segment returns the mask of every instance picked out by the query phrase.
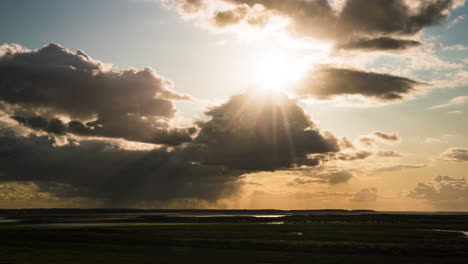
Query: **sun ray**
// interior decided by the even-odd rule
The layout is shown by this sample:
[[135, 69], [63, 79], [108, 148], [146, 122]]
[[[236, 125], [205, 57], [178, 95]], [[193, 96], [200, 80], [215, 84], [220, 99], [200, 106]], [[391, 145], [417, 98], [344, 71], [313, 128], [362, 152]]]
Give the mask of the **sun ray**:
[[295, 150], [295, 145], [293, 140], [292, 139], [289, 122], [286, 111], [286, 109], [282, 107], [280, 107], [282, 120], [286, 136], [288, 141], [288, 145], [290, 153], [293, 163], [294, 164], [296, 163]]

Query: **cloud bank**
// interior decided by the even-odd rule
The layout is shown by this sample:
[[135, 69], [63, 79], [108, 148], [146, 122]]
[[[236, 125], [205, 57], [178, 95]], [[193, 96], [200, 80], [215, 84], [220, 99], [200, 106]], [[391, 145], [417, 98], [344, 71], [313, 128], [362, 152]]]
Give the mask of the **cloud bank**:
[[448, 149], [441, 154], [440, 157], [442, 160], [460, 162], [468, 162], [468, 148], [452, 148]]
[[304, 98], [330, 99], [337, 96], [361, 96], [378, 102], [385, 103], [402, 100], [409, 97], [413, 94], [417, 92], [417, 87], [423, 85], [423, 83], [407, 78], [393, 75], [359, 70], [347, 68], [338, 68], [331, 66], [326, 66], [322, 65], [313, 70], [304, 81], [297, 85], [293, 92]]
[[467, 182], [465, 178], [454, 178], [447, 176], [439, 176], [434, 179], [434, 182], [430, 183], [418, 183], [418, 185], [408, 193], [408, 197], [415, 199], [425, 200], [434, 204], [440, 208], [444, 208], [444, 210], [461, 210], [466, 209], [466, 204], [468, 201], [468, 186]]
[[123, 138], [134, 141], [162, 144], [176, 145], [180, 143], [191, 141], [195, 128], [171, 128], [170, 121], [176, 114], [174, 100], [190, 100], [189, 96], [180, 94], [170, 89], [172, 82], [160, 76], [149, 67], [141, 71], [131, 69], [115, 72], [101, 62], [93, 59], [81, 50], [73, 52], [57, 44], [53, 43], [32, 52], [16, 44], [0, 46], [0, 110], [13, 117], [19, 122], [32, 128], [58, 134], [68, 133], [97, 136]]
[[246, 25], [261, 27], [275, 22], [275, 18], [283, 18], [288, 21], [285, 30], [295, 36], [326, 40], [334, 43], [342, 49], [379, 50], [401, 50], [420, 45], [417, 40], [407, 39], [415, 36], [426, 27], [442, 24], [450, 16], [450, 10], [462, 6], [465, 0], [440, 0], [418, 1], [396, 0], [379, 1], [359, 0], [334, 1], [320, 0], [309, 1], [299, 0], [200, 0], [166, 0], [165, 3], [172, 2], [183, 16], [190, 17], [197, 17], [201, 20], [208, 21], [213, 27], [222, 29], [229, 26]]
[[[155, 201], [166, 202], [183, 199], [210, 202], [214, 202], [237, 194], [243, 185], [242, 175], [247, 173], [288, 169], [300, 166], [314, 166], [319, 163], [310, 155], [340, 153], [344, 141], [335, 137], [332, 133], [320, 130], [308, 115], [288, 96], [280, 94], [264, 94], [260, 91], [249, 90], [231, 97], [224, 103], [206, 110], [209, 120], [196, 122], [190, 128], [175, 128], [169, 124], [175, 113], [174, 100], [190, 100], [189, 96], [180, 94], [170, 89], [173, 84], [148, 68], [142, 71], [131, 69], [115, 72], [101, 62], [91, 58], [82, 51], [72, 52], [57, 44], [50, 44], [33, 52], [15, 44], [0, 46], [0, 109], [6, 114], [0, 121], [0, 180], [33, 183], [38, 186], [38, 193], [47, 193], [59, 198], [79, 198], [103, 201], [106, 206], [128, 206]], [[108, 139], [117, 138], [126, 142], [146, 142], [161, 145], [150, 150], [124, 148]], [[346, 181], [349, 175], [331, 175], [328, 180], [330, 184]]]
[[[213, 118], [205, 122], [199, 122], [200, 132], [192, 142], [177, 147], [156, 149], [151, 151], [137, 150], [127, 150], [102, 140], [76, 140], [70, 139], [64, 144], [59, 145], [54, 137], [29, 134], [23, 135], [5, 125], [0, 134], [0, 179], [4, 181], [34, 182], [40, 187], [40, 191], [51, 193], [58, 197], [78, 197], [98, 199], [108, 202], [108, 206], [130, 206], [134, 203], [145, 201], [170, 201], [176, 199], [196, 199], [204, 201], [214, 201], [231, 196], [240, 190], [243, 184], [241, 174], [260, 171], [286, 169], [301, 165], [317, 165], [316, 161], [308, 158], [310, 154], [334, 152], [340, 151], [339, 140], [328, 132], [320, 132], [302, 109], [286, 96], [279, 98], [265, 98], [263, 104], [258, 104], [258, 95], [247, 93], [233, 96], [223, 104], [212, 108], [206, 113]], [[336, 175], [329, 179], [331, 184], [337, 183], [342, 179]]]

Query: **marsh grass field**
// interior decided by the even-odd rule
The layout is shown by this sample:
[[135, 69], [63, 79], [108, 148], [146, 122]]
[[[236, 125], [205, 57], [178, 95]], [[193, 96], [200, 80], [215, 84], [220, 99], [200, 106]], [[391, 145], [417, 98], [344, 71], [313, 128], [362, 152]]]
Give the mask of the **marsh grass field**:
[[468, 231], [468, 214], [448, 214], [384, 213], [365, 211], [209, 211], [125, 210], [2, 210], [0, 216], [0, 264], [17, 263], [206, 263], [468, 263], [468, 237], [460, 231]]

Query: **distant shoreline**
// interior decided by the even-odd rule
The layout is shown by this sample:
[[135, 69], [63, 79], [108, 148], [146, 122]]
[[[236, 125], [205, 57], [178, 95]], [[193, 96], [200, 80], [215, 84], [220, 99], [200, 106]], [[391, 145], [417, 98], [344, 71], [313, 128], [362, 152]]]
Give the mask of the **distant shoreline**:
[[452, 215], [459, 214], [463, 215], [468, 214], [468, 212], [458, 211], [379, 211], [363, 209], [350, 210], [342, 209], [322, 209], [300, 210], [288, 210], [266, 209], [132, 209], [120, 208], [118, 209], [106, 208], [29, 208], [27, 209], [0, 209], [0, 214], [23, 213], [101, 213], [105, 214], [120, 213], [166, 213], [171, 214], [175, 213], [192, 214], [217, 214], [221, 213], [225, 214], [248, 215], [254, 214], [275, 215], [280, 214], [291, 215], [314, 214], [400, 214], [419, 215], [423, 214], [438, 215]]

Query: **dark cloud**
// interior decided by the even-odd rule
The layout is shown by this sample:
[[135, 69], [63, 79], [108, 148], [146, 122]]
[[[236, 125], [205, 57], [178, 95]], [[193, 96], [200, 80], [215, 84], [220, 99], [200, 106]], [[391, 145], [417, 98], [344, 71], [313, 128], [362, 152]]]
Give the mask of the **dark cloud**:
[[180, 11], [184, 13], [190, 14], [198, 12], [204, 8], [205, 6], [206, 8], [206, 1], [202, 0], [173, 0]]
[[371, 151], [363, 150], [356, 150], [352, 151], [344, 151], [333, 153], [321, 154], [317, 154], [309, 155], [309, 159], [311, 160], [309, 164], [319, 164], [324, 162], [335, 161], [350, 161], [363, 160], [369, 157], [373, 154]]
[[347, 193], [327, 192], [296, 192], [293, 197], [299, 199], [316, 199], [326, 201], [337, 199], [343, 199], [350, 198], [354, 195], [351, 193]]
[[339, 160], [348, 161], [361, 160], [371, 156], [372, 154], [372, 152], [371, 152], [363, 150], [359, 151], [349, 152], [344, 152], [338, 153], [335, 155], [335, 159]]
[[[169, 122], [176, 112], [173, 100], [186, 100], [190, 98], [170, 90], [171, 82], [158, 75], [151, 68], [146, 68], [142, 71], [131, 69], [116, 72], [106, 68], [104, 64], [91, 58], [82, 51], [72, 52], [57, 44], [52, 43], [36, 51], [28, 51], [17, 45], [4, 45], [0, 47], [0, 109], [13, 116], [19, 122], [35, 129], [40, 129], [56, 133], [71, 133], [109, 137], [124, 138], [130, 140], [163, 144], [167, 142], [174, 144], [191, 141], [193, 129], [183, 129], [171, 128]], [[64, 116], [73, 120], [66, 125], [60, 123]]]
[[400, 141], [400, 136], [396, 133], [388, 133], [377, 131], [373, 133], [374, 136], [382, 140], [390, 142], [396, 142]]
[[294, 180], [287, 184], [290, 186], [303, 185], [307, 184], [311, 184], [318, 183], [323, 184], [327, 183], [327, 180], [323, 179], [315, 179], [299, 178], [295, 178]]
[[232, 9], [226, 10], [217, 11], [212, 20], [215, 26], [221, 27], [225, 27], [233, 24], [237, 24], [244, 20], [249, 10], [249, 6], [247, 5], [240, 5]]
[[[264, 7], [263, 21], [268, 20], [268, 16], [283, 16], [289, 18], [292, 22], [288, 29], [293, 34], [332, 41], [344, 49], [385, 50], [400, 50], [420, 45], [417, 41], [400, 39], [400, 36], [414, 36], [426, 27], [437, 25], [441, 24], [449, 15], [449, 9], [460, 6], [460, 1], [446, 0], [413, 1], [399, 0], [376, 1], [362, 0], [345, 0], [340, 8], [326, 0], [305, 1], [301, 0], [219, 0], [210, 2], [219, 9], [209, 19], [220, 23], [213, 23], [219, 27], [243, 23], [245, 18], [255, 11], [253, 7], [258, 6]], [[199, 1], [176, 0], [177, 6], [189, 6], [191, 10], [198, 10], [202, 9], [209, 10], [208, 6]], [[232, 7], [225, 7], [224, 3], [231, 3]]]
[[[360, 145], [361, 145], [367, 148], [373, 148], [376, 144], [376, 142], [380, 142], [389, 145], [397, 143], [401, 140], [401, 138], [399, 134], [394, 132], [395, 133], [388, 133], [377, 131], [376, 131], [369, 135], [359, 137], [358, 141]], [[390, 152], [386, 154], [392, 154]]]
[[426, 200], [446, 210], [466, 210], [468, 202], [468, 186], [467, 182], [465, 178], [454, 178], [447, 176], [439, 176], [434, 179], [434, 182], [430, 183], [418, 183], [418, 185], [408, 193], [408, 197], [416, 199], [421, 199]]
[[[34, 182], [40, 187], [39, 192], [51, 193], [58, 197], [77, 197], [103, 200], [111, 206], [130, 206], [143, 201], [170, 201], [176, 199], [196, 199], [204, 201], [215, 201], [235, 194], [243, 184], [241, 175], [251, 172], [292, 168], [297, 165], [317, 165], [310, 161], [308, 155], [320, 153], [333, 153], [340, 150], [338, 139], [328, 132], [320, 132], [304, 111], [285, 95], [263, 95], [251, 91], [231, 97], [226, 103], [210, 109], [207, 114], [212, 120], [198, 123], [200, 130], [197, 137], [190, 143], [170, 148], [165, 147], [149, 151], [124, 149], [113, 144], [99, 139], [72, 140], [68, 138], [68, 143], [59, 143], [54, 137], [48, 136], [25, 135], [13, 130], [0, 129], [0, 181]], [[78, 134], [93, 133], [87, 129], [90, 125], [75, 121], [64, 124], [58, 121], [47, 122], [40, 118], [23, 119], [16, 117], [18, 121], [36, 129], [59, 132], [72, 130]], [[327, 175], [329, 184], [334, 184], [346, 180], [347, 174]]]
[[212, 120], [201, 124], [201, 130], [195, 142], [205, 149], [205, 164], [217, 165], [222, 164], [235, 169], [258, 170], [273, 170], [290, 167], [294, 165], [304, 165], [311, 161], [306, 157], [310, 154], [336, 152], [340, 150], [338, 139], [328, 132], [320, 132], [310, 118], [304, 111], [285, 95], [263, 94], [257, 94], [253, 92], [233, 96], [225, 104], [213, 108], [206, 113]]
[[376, 172], [391, 172], [409, 169], [413, 169], [424, 168], [428, 166], [424, 164], [415, 164], [411, 165], [407, 164], [395, 164], [397, 165], [393, 165], [381, 167], [374, 170]]
[[[17, 45], [5, 45], [0, 48], [0, 91], [1, 109], [19, 123], [32, 129], [48, 132], [49, 136], [24, 135], [15, 130], [2, 129], [0, 137], [0, 180], [6, 181], [33, 182], [39, 186], [39, 192], [50, 193], [58, 197], [82, 197], [103, 200], [114, 206], [125, 206], [142, 201], [167, 201], [175, 199], [196, 199], [212, 201], [232, 195], [242, 186], [240, 175], [247, 172], [278, 169], [307, 164], [309, 154], [336, 152], [340, 150], [340, 142], [329, 132], [320, 132], [304, 111], [285, 95], [268, 97], [251, 91], [231, 97], [225, 104], [210, 109], [207, 114], [212, 120], [199, 123], [189, 128], [172, 128], [168, 121], [174, 116], [175, 110], [172, 100], [189, 98], [169, 90], [170, 83], [148, 68], [143, 71], [129, 70], [113, 72], [81, 51], [73, 53], [56, 44], [51, 44], [36, 51], [28, 51]], [[68, 133], [88, 136], [124, 138], [128, 140], [175, 145], [185, 141], [190, 143], [174, 148], [162, 148], [150, 151], [130, 151], [101, 140], [68, 140], [68, 144], [57, 142], [53, 135], [62, 135], [66, 137]], [[64, 122], [65, 117], [72, 121]]]
[[340, 147], [341, 151], [332, 153], [321, 154], [317, 154], [309, 155], [310, 160], [315, 160], [317, 164], [321, 162], [336, 161], [350, 161], [363, 160], [368, 158], [375, 154], [380, 157], [401, 157], [402, 155], [395, 151], [387, 150], [389, 151], [381, 150], [374, 153], [372, 149], [376, 147], [376, 143], [379, 142], [386, 144], [394, 144], [402, 139], [401, 138], [398, 133], [388, 133], [376, 131], [371, 134], [366, 136], [362, 136], [358, 138], [356, 146], [346, 138], [340, 139]]
[[214, 14], [211, 20], [212, 24], [216, 27], [222, 28], [238, 24], [245, 23], [249, 25], [254, 26], [262, 27], [266, 25], [271, 17], [272, 13], [271, 11], [266, 11], [261, 8], [257, 5], [252, 7], [246, 4], [241, 4], [229, 9], [219, 10]]
[[289, 185], [301, 185], [313, 183], [328, 184], [332, 185], [336, 184], [345, 183], [349, 181], [353, 176], [352, 173], [345, 171], [338, 171], [336, 172], [331, 172], [317, 173], [311, 174], [306, 177], [295, 178]]
[[[28, 127], [35, 129], [42, 129], [46, 130], [49, 125], [49, 122], [43, 118], [41, 117], [32, 117], [28, 118], [17, 116], [12, 116], [13, 119], [22, 124]], [[59, 120], [62, 125], [63, 125], [60, 120]]]
[[365, 188], [359, 191], [360, 192], [355, 193], [351, 199], [351, 201], [356, 202], [374, 202], [376, 201], [378, 197], [377, 192], [378, 194], [378, 190], [375, 188]]
[[299, 84], [295, 91], [298, 95], [306, 98], [311, 97], [322, 99], [329, 99], [335, 96], [358, 95], [382, 102], [388, 102], [401, 100], [409, 96], [416, 91], [416, 86], [423, 84], [408, 78], [394, 76], [394, 75], [363, 71], [354, 69], [336, 68], [329, 66], [321, 66], [311, 72], [305, 80]]
[[[28, 118], [16, 116], [11, 117], [19, 123], [31, 128], [44, 131], [58, 135], [62, 135], [68, 133], [84, 136], [100, 136], [121, 138], [125, 138], [128, 140], [138, 141], [175, 146], [185, 142], [190, 142], [198, 130], [199, 129], [195, 126], [184, 128], [173, 128], [166, 124], [158, 124], [161, 126], [150, 131], [133, 131], [133, 127], [127, 128], [123, 127], [123, 125], [132, 125], [128, 122], [123, 124], [120, 130], [111, 126], [104, 126], [102, 121], [99, 120], [91, 122], [83, 123], [79, 121], [71, 121], [65, 124], [60, 119], [54, 118], [50, 119], [50, 121], [42, 117], [36, 116]], [[128, 133], [125, 135], [122, 133], [124, 128]]]
[[445, 20], [448, 16], [448, 11], [453, 5], [453, 0], [447, 0], [414, 1], [415, 6], [411, 9], [410, 2], [402, 0], [370, 1], [366, 0], [347, 0], [339, 17], [339, 24], [343, 30], [356, 34], [380, 35], [385, 34], [410, 35], [416, 34], [425, 27], [439, 24]]
[[327, 0], [309, 1], [295, 0], [291, 1], [273, 0], [227, 0], [224, 2], [229, 2], [236, 5], [242, 5], [246, 4], [250, 6], [253, 6], [257, 4], [263, 5], [268, 10], [274, 11], [270, 15], [281, 15], [286, 16], [292, 19], [293, 23], [290, 30], [296, 34], [301, 35], [305, 35], [323, 38], [330, 38], [330, 33], [333, 32], [329, 27], [324, 27], [324, 25], [334, 25], [336, 19], [332, 8]]
[[198, 199], [212, 201], [233, 194], [240, 186], [239, 177], [240, 173], [225, 168], [221, 166], [211, 166], [194, 163], [181, 150], [171, 152], [165, 149], [149, 151], [134, 151], [122, 149], [112, 144], [101, 141], [89, 141], [71, 142], [62, 146], [55, 146], [55, 139], [45, 136], [16, 137], [3, 135], [0, 139], [0, 164], [1, 170], [0, 177], [1, 181], [11, 181], [34, 182], [40, 187], [40, 192], [48, 192], [58, 197], [83, 197], [101, 199], [111, 206], [130, 206], [139, 201], [149, 201], [154, 200], [165, 201], [173, 199]]
[[373, 51], [384, 50], [403, 50], [414, 47], [421, 46], [422, 44], [421, 42], [413, 40], [399, 39], [388, 37], [380, 37], [376, 38], [367, 38], [355, 39], [342, 43], [338, 44], [336, 48], [340, 49], [351, 50]]
[[374, 137], [370, 136], [363, 136], [359, 138], [359, 143], [363, 146], [367, 148], [370, 148], [374, 147], [376, 141]]
[[329, 184], [333, 184], [344, 183], [351, 179], [353, 176], [350, 172], [342, 171], [341, 172], [337, 172], [328, 174], [328, 182]]
[[397, 157], [402, 157], [402, 154], [398, 152], [389, 150], [382, 150], [384, 151], [380, 151], [376, 154], [380, 157], [390, 158]]
[[466, 148], [451, 148], [449, 149], [448, 149], [440, 155], [440, 158], [447, 161], [466, 162], [468, 162], [468, 149]]

